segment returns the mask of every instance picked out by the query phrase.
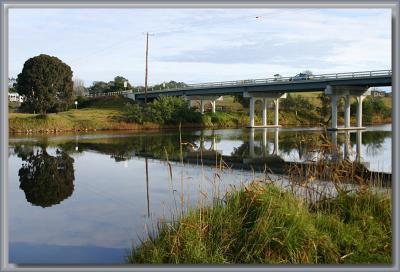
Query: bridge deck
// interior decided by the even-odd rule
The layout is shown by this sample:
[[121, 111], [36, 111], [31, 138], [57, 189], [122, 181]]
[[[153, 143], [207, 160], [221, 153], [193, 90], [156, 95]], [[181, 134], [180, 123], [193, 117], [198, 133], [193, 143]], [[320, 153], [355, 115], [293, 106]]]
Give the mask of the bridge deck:
[[[172, 96], [214, 95], [231, 95], [246, 92], [272, 92], [270, 93], [306, 92], [323, 91], [327, 85], [338, 86], [363, 86], [367, 87], [382, 86], [391, 86], [392, 82], [392, 70], [379, 70], [377, 71], [368, 71], [330, 74], [316, 75], [309, 76], [307, 79], [298, 79], [291, 77], [272, 78], [234, 81], [216, 82], [196, 84], [189, 84], [184, 88], [168, 89], [157, 91], [152, 91], [147, 93], [147, 99], [153, 99], [161, 95]], [[140, 100], [145, 98], [145, 92], [135, 93], [135, 98]]]

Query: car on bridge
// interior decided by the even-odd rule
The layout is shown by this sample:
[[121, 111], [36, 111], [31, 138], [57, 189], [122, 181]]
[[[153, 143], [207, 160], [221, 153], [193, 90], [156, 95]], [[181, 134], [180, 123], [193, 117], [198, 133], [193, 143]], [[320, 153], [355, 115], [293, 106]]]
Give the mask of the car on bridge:
[[300, 73], [294, 76], [289, 78], [289, 81], [295, 81], [306, 80], [310, 79], [310, 75], [309, 75], [305, 73]]
[[273, 81], [282, 81], [283, 80], [281, 75], [279, 74], [275, 74], [274, 77]]

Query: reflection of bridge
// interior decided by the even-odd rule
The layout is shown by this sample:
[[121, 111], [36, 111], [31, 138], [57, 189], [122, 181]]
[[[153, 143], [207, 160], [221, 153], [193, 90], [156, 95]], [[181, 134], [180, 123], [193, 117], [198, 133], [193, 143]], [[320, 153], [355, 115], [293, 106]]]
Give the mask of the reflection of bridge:
[[[313, 92], [320, 91], [331, 97], [332, 103], [332, 108], [331, 129], [334, 130], [342, 129], [337, 126], [338, 113], [337, 109], [338, 101], [342, 96], [345, 100], [345, 122], [344, 129], [362, 129], [362, 102], [366, 95], [370, 94], [368, 88], [376, 86], [391, 86], [392, 82], [392, 70], [381, 70], [377, 71], [356, 72], [318, 75], [309, 76], [307, 79], [296, 80], [296, 78], [275, 78], [219, 82], [196, 84], [190, 84], [183, 88], [170, 89], [145, 93], [128, 94], [126, 96], [135, 100], [154, 99], [160, 96], [178, 96], [183, 97], [189, 100], [200, 100], [200, 106], [202, 113], [204, 110], [204, 101], [211, 101], [212, 107], [212, 111], [215, 112], [215, 101], [225, 95], [241, 95], [250, 98], [250, 122], [249, 127], [256, 127], [254, 115], [255, 115], [254, 105], [257, 100], [261, 100], [263, 104], [262, 123], [262, 127], [271, 127], [267, 123], [267, 103], [269, 99], [273, 101], [274, 105], [274, 123], [272, 127], [279, 127], [279, 100], [286, 97], [286, 93], [299, 92]], [[350, 101], [351, 97], [355, 97], [358, 101], [357, 114], [357, 122], [355, 127], [351, 127], [350, 120]]]
[[[253, 128], [248, 131], [248, 145], [248, 149], [245, 154], [241, 154], [244, 158], [242, 163], [251, 164], [253, 160], [258, 161], [272, 157], [280, 157], [283, 161], [292, 162], [291, 160], [284, 159], [284, 154], [280, 152], [279, 145], [280, 141], [279, 136], [280, 129], [276, 128], [261, 128], [255, 129]], [[353, 159], [358, 162], [361, 162], [368, 167], [369, 163], [367, 162], [363, 162], [361, 155], [362, 135], [363, 131], [359, 130], [350, 131], [349, 129], [345, 131], [333, 131], [329, 132], [330, 140], [331, 145], [329, 149], [331, 160]], [[219, 151], [217, 147], [217, 139], [215, 134], [211, 134], [206, 137], [204, 135], [200, 136], [198, 145], [194, 145], [186, 152], [186, 156], [191, 157], [195, 157], [201, 154], [205, 158], [209, 157], [213, 159], [217, 156], [222, 156], [222, 151]], [[297, 149], [299, 156], [298, 160], [296, 162], [314, 161], [318, 159], [320, 155], [319, 150], [315, 150], [315, 145], [309, 150], [303, 148], [299, 145], [298, 148], [292, 148], [293, 150]], [[355, 151], [352, 150], [352, 144], [350, 138], [350, 133], [356, 133]], [[338, 143], [338, 134], [344, 134], [344, 143]], [[256, 132], [261, 132], [261, 139], [256, 139]], [[233, 156], [223, 156], [225, 159]], [[267, 138], [272, 135], [273, 135], [271, 139]]]

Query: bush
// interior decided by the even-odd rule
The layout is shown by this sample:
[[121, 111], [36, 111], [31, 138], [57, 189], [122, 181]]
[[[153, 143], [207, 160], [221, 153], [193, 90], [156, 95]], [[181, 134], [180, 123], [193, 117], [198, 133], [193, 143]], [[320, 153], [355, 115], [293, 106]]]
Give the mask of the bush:
[[132, 105], [128, 105], [126, 109], [126, 117], [128, 122], [142, 124], [144, 120], [143, 115], [143, 111], [139, 105], [138, 104], [134, 104]]
[[201, 114], [197, 112], [193, 109], [189, 109], [188, 102], [181, 98], [176, 97], [164, 96], [160, 96], [152, 102], [147, 105], [147, 107], [140, 106], [139, 104], [128, 105], [126, 108], [127, 115], [127, 121], [136, 123], [151, 122], [163, 125], [185, 123], [201, 123]]
[[[363, 120], [368, 123], [372, 121], [374, 116], [377, 116], [383, 118], [387, 118], [391, 116], [391, 108], [386, 105], [381, 97], [367, 97], [363, 102], [362, 106], [363, 116]], [[351, 104], [351, 111], [352, 115], [356, 116], [358, 102], [357, 101]]]

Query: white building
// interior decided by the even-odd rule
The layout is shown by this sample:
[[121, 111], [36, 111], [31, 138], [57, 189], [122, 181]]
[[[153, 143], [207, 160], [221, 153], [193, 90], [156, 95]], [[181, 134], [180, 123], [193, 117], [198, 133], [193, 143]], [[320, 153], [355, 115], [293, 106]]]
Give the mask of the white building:
[[18, 102], [22, 103], [23, 101], [23, 97], [17, 93], [8, 93], [8, 96], [9, 102]]

